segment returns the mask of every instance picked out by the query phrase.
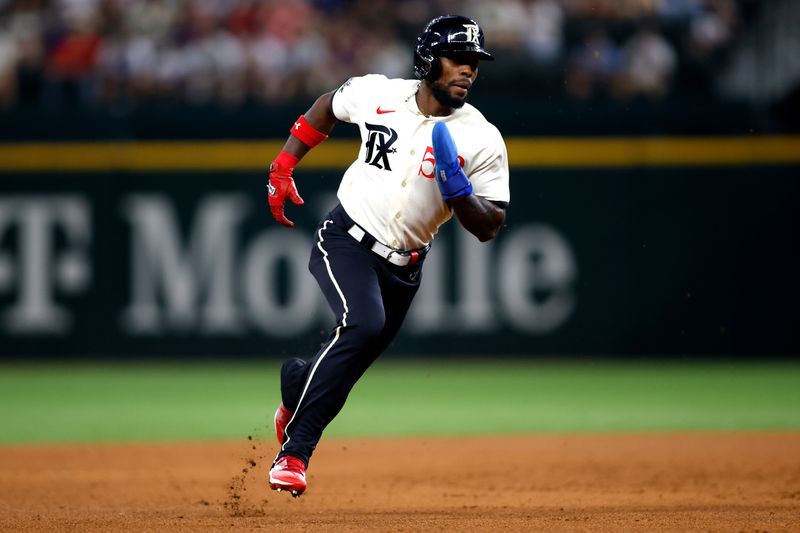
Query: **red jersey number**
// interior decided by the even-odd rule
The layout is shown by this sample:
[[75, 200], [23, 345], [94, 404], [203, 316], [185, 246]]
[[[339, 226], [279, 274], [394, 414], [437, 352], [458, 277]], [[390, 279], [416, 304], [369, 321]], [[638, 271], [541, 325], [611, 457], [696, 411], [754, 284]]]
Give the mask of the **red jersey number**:
[[[434, 179], [435, 175], [435, 160], [432, 146], [428, 146], [425, 151], [418, 173], [417, 174], [429, 179]], [[458, 158], [460, 166], [463, 168], [465, 164], [465, 160], [459, 154]]]

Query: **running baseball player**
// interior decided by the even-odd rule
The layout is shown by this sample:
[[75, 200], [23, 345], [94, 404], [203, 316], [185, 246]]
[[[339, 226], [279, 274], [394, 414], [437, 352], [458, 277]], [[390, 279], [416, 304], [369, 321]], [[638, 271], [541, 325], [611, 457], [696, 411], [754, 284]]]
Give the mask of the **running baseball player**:
[[307, 489], [306, 468], [325, 427], [338, 415], [355, 383], [394, 338], [420, 285], [422, 266], [438, 228], [455, 214], [462, 226], [483, 242], [494, 238], [505, 219], [505, 210], [510, 198], [507, 152], [500, 132], [466, 101], [477, 76], [479, 60], [494, 60], [484, 48], [484, 33], [476, 22], [466, 17], [448, 15], [431, 20], [417, 38], [414, 62], [415, 80], [389, 79], [378, 74], [352, 78], [336, 90], [322, 95], [293, 125], [288, 140], [269, 168], [269, 204], [276, 221], [293, 228], [283, 209], [286, 199], [299, 206], [303, 203], [292, 177], [293, 169], [308, 152], [326, 139], [338, 121], [358, 124], [363, 141], [357, 158], [347, 169], [338, 189], [339, 204], [317, 226], [309, 266], [338, 322], [320, 351], [307, 362], [297, 358], [285, 362], [281, 369], [281, 401], [274, 418], [277, 439], [281, 446], [269, 473], [270, 488], [298, 496]]

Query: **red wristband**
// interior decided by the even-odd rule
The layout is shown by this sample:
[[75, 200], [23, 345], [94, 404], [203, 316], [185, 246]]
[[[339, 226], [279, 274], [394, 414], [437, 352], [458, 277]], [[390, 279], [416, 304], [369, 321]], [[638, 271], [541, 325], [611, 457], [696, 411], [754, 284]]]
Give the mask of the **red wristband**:
[[304, 115], [301, 115], [291, 128], [291, 134], [298, 138], [302, 142], [311, 148], [313, 148], [328, 138], [329, 136], [319, 131], [309, 124]]
[[296, 166], [300, 161], [297, 157], [293, 155], [288, 152], [282, 150], [272, 163], [271, 169], [280, 169], [287, 170], [291, 172]]

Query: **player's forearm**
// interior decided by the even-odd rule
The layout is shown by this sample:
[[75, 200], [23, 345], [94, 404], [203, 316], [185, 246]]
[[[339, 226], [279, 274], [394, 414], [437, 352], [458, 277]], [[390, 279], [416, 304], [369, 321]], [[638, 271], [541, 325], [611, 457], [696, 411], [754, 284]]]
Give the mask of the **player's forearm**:
[[481, 242], [485, 242], [494, 238], [505, 221], [505, 210], [488, 200], [473, 194], [466, 197], [452, 204], [455, 213], [458, 219], [464, 228], [478, 238]]
[[[310, 126], [319, 132], [325, 135], [329, 135], [336, 124], [337, 120], [331, 109], [331, 101], [332, 93], [325, 93], [317, 99], [307, 112], [303, 115]], [[283, 148], [283, 151], [288, 153], [300, 160], [313, 148], [294, 135], [290, 135]]]
[[286, 217], [284, 205], [287, 199], [296, 205], [302, 205], [304, 202], [296, 188], [293, 177], [293, 171], [302, 158], [313, 148], [325, 140], [334, 127], [336, 119], [331, 108], [331, 93], [326, 93], [318, 98], [308, 111], [297, 119], [292, 126], [290, 135], [282, 150], [272, 162], [269, 167], [268, 200], [272, 214], [277, 221], [286, 227], [294, 227], [294, 223]]

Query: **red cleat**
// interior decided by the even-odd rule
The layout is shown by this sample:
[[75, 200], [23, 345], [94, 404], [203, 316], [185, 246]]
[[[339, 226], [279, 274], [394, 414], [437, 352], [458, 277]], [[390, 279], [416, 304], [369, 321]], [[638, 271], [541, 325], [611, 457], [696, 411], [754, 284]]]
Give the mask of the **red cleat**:
[[285, 432], [285, 428], [293, 416], [293, 413], [290, 411], [281, 403], [277, 409], [274, 416], [274, 423], [277, 439], [279, 444], [282, 444]]
[[295, 497], [300, 496], [307, 489], [306, 474], [306, 466], [301, 459], [291, 456], [283, 456], [278, 459], [269, 472], [269, 480], [270, 488], [277, 491], [289, 491]]

